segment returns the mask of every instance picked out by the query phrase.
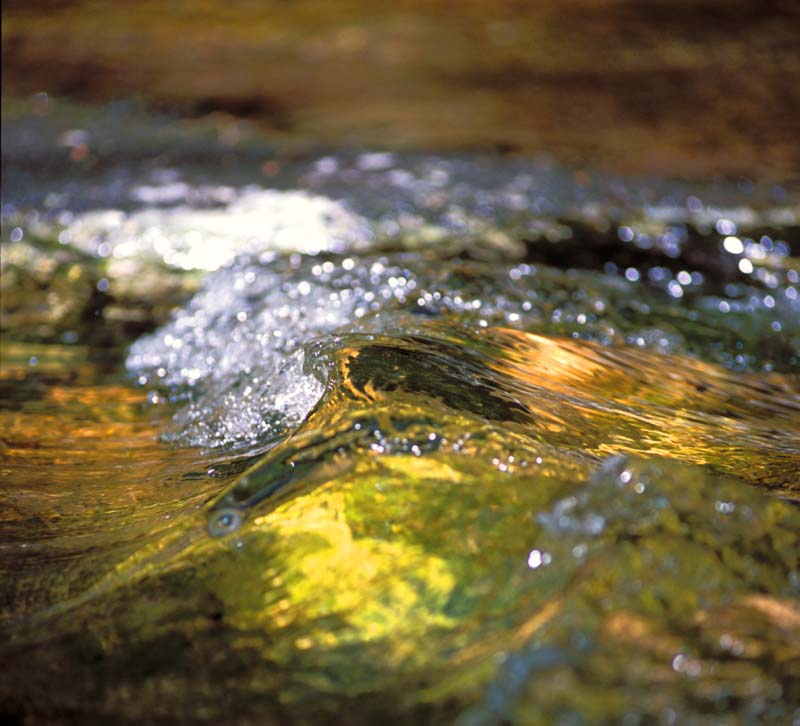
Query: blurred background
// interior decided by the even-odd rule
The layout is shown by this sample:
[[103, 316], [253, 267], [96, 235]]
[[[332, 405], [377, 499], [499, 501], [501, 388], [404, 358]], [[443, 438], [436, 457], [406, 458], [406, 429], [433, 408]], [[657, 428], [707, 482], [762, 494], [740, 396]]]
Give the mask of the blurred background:
[[3, 5], [3, 91], [5, 99], [33, 96], [100, 102], [123, 98], [141, 99], [148, 108], [184, 117], [214, 118], [234, 144], [240, 122], [282, 140], [320, 145], [438, 150], [483, 150], [508, 154], [545, 153], [568, 165], [682, 177], [739, 176], [787, 181], [800, 170], [800, 4], [792, 0], [410, 0], [274, 0], [93, 2], [64, 0], [10, 1]]

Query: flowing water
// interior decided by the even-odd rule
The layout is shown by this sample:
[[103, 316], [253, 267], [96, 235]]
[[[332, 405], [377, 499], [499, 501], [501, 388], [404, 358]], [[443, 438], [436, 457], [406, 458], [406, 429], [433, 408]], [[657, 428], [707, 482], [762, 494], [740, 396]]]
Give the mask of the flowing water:
[[26, 723], [121, 722], [346, 723], [788, 723], [800, 721], [800, 266], [797, 191], [749, 182], [694, 184], [567, 171], [544, 159], [345, 151], [282, 154], [254, 138], [235, 147], [200, 130], [113, 106], [86, 117], [79, 108], [35, 118], [9, 110], [4, 129], [1, 582], [2, 711]]

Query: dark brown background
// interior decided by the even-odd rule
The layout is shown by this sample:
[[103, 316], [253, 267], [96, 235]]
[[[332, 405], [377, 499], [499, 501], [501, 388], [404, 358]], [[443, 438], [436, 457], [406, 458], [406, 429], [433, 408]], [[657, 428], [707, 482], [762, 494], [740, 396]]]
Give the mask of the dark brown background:
[[511, 0], [478, 1], [290, 0], [60, 2], [5, 2], [3, 12], [3, 89], [9, 97], [47, 90], [50, 95], [92, 100], [136, 96], [156, 108], [191, 116], [221, 113], [248, 119], [282, 137], [324, 144], [433, 149], [478, 149], [551, 154], [567, 163], [684, 176], [735, 175], [787, 179], [800, 171], [800, 4], [794, 0]]

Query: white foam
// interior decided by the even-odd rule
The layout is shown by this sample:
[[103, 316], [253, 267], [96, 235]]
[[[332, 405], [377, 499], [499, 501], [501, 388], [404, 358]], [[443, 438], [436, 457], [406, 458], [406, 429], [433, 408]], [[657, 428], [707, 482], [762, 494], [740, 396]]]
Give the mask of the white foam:
[[[238, 254], [263, 252], [267, 250], [290, 251], [313, 254], [324, 251], [341, 252], [369, 241], [372, 235], [369, 223], [345, 205], [327, 197], [302, 191], [281, 191], [252, 188], [241, 191], [228, 205], [212, 208], [195, 208], [185, 205], [169, 208], [145, 208], [128, 213], [118, 210], [99, 210], [77, 215], [67, 229], [67, 238], [71, 244], [86, 252], [121, 259], [157, 259], [173, 269], [212, 271], [232, 262]], [[159, 190], [153, 187], [136, 191], [140, 196], [144, 193], [150, 204], [158, 197]], [[176, 192], [175, 184], [168, 184], [162, 191], [170, 201]]]
[[331, 334], [378, 306], [374, 290], [389, 291], [379, 296], [381, 309], [405, 298], [405, 286], [396, 284], [403, 271], [387, 266], [376, 272], [375, 266], [354, 268], [346, 258], [336, 264], [311, 257], [282, 258], [269, 262], [245, 258], [210, 275], [202, 288], [186, 306], [175, 313], [171, 322], [132, 345], [126, 366], [145, 385], [166, 385], [189, 398], [175, 418], [176, 438], [183, 443], [202, 446], [262, 444], [300, 422], [322, 395], [324, 385], [311, 375], [304, 374], [304, 345], [314, 338]]

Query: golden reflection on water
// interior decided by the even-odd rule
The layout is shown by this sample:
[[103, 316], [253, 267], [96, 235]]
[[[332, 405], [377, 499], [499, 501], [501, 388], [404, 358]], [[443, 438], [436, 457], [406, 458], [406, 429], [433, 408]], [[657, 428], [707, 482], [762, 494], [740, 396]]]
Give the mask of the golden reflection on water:
[[[138, 653], [179, 634], [188, 644], [168, 650], [151, 674], [121, 668], [121, 694], [100, 708], [137, 713], [154, 699], [190, 713], [198, 702], [217, 719], [224, 713], [208, 699], [220, 673], [247, 672], [234, 688], [242, 700], [264, 691], [294, 709], [328, 708], [308, 695], [345, 698], [394, 693], [402, 710], [451, 704], [482, 721], [486, 690], [507, 682], [505, 664], [534, 658], [540, 646], [565, 655], [531, 681], [530, 691], [503, 696], [525, 716], [538, 713], [547, 721], [565, 703], [600, 719], [616, 719], [658, 683], [657, 708], [693, 708], [687, 677], [713, 702], [722, 692], [775, 694], [782, 683], [779, 667], [795, 668], [800, 614], [791, 598], [790, 574], [800, 568], [797, 515], [790, 506], [717, 472], [796, 497], [797, 393], [781, 376], [742, 377], [697, 361], [495, 329], [436, 338], [436, 328], [410, 339], [361, 338], [337, 350], [329, 393], [298, 429], [237, 479], [183, 478], [209, 464], [197, 451], [172, 449], [157, 440], [159, 419], [140, 392], [103, 377], [85, 361], [61, 365], [38, 353], [50, 378], [40, 397], [2, 411], [6, 446], [3, 453], [6, 540], [0, 562], [7, 573], [23, 562], [23, 575], [3, 588], [4, 617], [21, 624], [9, 635], [17, 656], [46, 659], [67, 670], [75, 657], [66, 636], [94, 644], [110, 662], [135, 662]], [[284, 486], [273, 495], [240, 500], [248, 515], [240, 528], [216, 540], [206, 534], [210, 495], [230, 496], [246, 480], [262, 487], [290, 472]], [[4, 368], [5, 378], [31, 382], [30, 350], [19, 347]], [[591, 472], [611, 453], [662, 457], [627, 463], [623, 474]], [[593, 643], [582, 651], [573, 644], [581, 632]], [[84, 371], [75, 379], [64, 375], [69, 367]], [[195, 664], [207, 648], [214, 656]]]
[[[578, 429], [582, 448], [603, 457], [619, 453], [667, 457], [713, 467], [757, 485], [769, 487], [788, 497], [799, 494], [792, 473], [800, 469], [800, 393], [792, 379], [778, 374], [764, 375], [733, 374], [719, 366], [675, 355], [664, 355], [633, 348], [613, 349], [585, 341], [558, 340], [511, 329], [493, 329], [484, 336], [494, 346], [486, 364], [520, 385], [516, 393], [529, 409], [532, 417], [557, 434]], [[560, 401], [554, 409], [542, 407], [542, 391]]]
[[173, 520], [194, 509], [207, 498], [208, 480], [184, 480], [183, 476], [203, 465], [198, 451], [176, 450], [158, 441], [158, 417], [146, 403], [146, 393], [105, 376], [82, 347], [4, 343], [0, 381], [10, 394], [0, 410], [0, 502], [0, 519], [4, 528], [0, 565], [5, 570], [22, 572], [12, 587], [4, 588], [3, 599], [17, 616], [27, 607], [39, 607], [87, 584], [120, 555], [112, 550], [127, 551], [170, 527]]
[[[404, 387], [404, 373], [390, 364], [391, 375], [364, 376], [358, 367], [369, 363], [368, 343], [339, 350], [341, 384], [313, 414], [299, 432], [266, 457], [289, 465], [304, 458], [303, 445], [313, 431], [336, 428], [371, 411], [386, 435], [399, 420], [418, 421], [423, 439], [432, 408], [437, 435], [445, 442], [465, 442], [459, 448], [443, 446], [433, 452], [378, 455], [357, 439], [343, 439], [353, 466], [332, 470], [330, 480], [313, 488], [301, 485], [275, 506], [260, 502], [239, 536], [244, 559], [253, 541], [269, 541], [270, 563], [261, 573], [264, 599], [236, 610], [241, 627], [292, 630], [304, 623], [292, 646], [317, 658], [353, 644], [381, 643], [381, 667], [402, 673], [418, 664], [441, 671], [437, 684], [418, 698], [443, 699], [496, 671], [496, 653], [519, 648], [564, 612], [565, 604], [614, 592], [615, 581], [626, 577], [625, 552], [611, 548], [584, 566], [544, 568], [540, 582], [532, 581], [528, 551], [542, 533], [531, 516], [555, 496], [567, 495], [586, 480], [587, 461], [558, 446], [568, 432], [574, 447], [597, 455], [647, 452], [685, 462], [717, 461], [717, 471], [735, 471], [740, 461], [759, 462], [739, 476], [761, 484], [760, 470], [798, 457], [791, 449], [757, 450], [764, 402], [785, 403], [784, 420], [792, 426], [793, 390], [780, 378], [740, 380], [721, 369], [695, 361], [558, 340], [495, 328], [480, 338], [488, 365], [503, 376], [496, 387], [526, 406], [528, 421], [508, 423], [506, 432], [467, 409], [457, 413]], [[649, 618], [622, 610], [602, 619], [599, 634], [617, 647], [637, 646], [651, 658], [675, 657], [685, 642], [683, 634], [670, 633]], [[686, 543], [686, 579], [671, 596], [701, 624], [704, 616], [694, 587], [715, 567], [713, 555]], [[783, 623], [792, 623], [792, 605], [778, 597], [764, 596], [763, 611], [782, 613]], [[734, 408], [743, 423], [737, 428], [720, 426], [715, 411], [722, 406]], [[699, 500], [713, 495], [702, 476], [693, 471], [686, 485]], [[755, 594], [747, 594], [732, 606], [735, 616], [754, 610]], [[752, 423], [751, 439], [731, 453], [724, 447]], [[449, 610], [458, 596], [470, 601], [466, 621]], [[530, 466], [498, 466], [512, 449]], [[630, 419], [630, 444], [614, 425], [621, 414]], [[668, 513], [666, 524], [681, 533], [680, 513]], [[694, 399], [701, 403], [690, 415], [676, 408]], [[646, 571], [646, 560], [636, 556], [634, 570]], [[657, 535], [648, 548], [654, 552], [663, 545]], [[404, 426], [402, 432], [413, 441], [413, 426]], [[315, 456], [325, 458], [324, 448], [315, 443]], [[674, 680], [676, 670], [667, 664], [665, 673]], [[778, 620], [768, 620], [764, 627], [773, 629]], [[447, 667], [467, 669], [448, 675]], [[375, 683], [366, 676], [359, 687]], [[527, 440], [519, 431], [530, 428]]]

